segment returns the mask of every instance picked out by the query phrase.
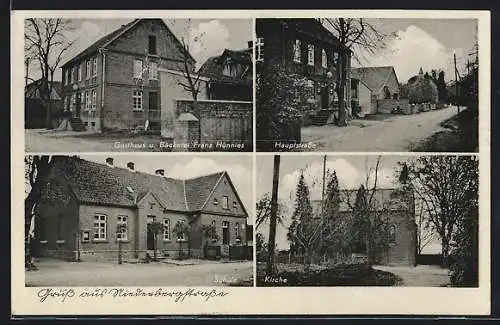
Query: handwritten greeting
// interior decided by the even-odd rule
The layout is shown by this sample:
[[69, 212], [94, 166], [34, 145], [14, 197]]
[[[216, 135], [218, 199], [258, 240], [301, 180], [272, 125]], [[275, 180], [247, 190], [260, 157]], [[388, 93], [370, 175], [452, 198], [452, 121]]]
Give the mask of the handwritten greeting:
[[229, 292], [218, 289], [213, 289], [207, 290], [191, 288], [183, 290], [170, 290], [159, 288], [94, 288], [90, 289], [68, 288], [44, 288], [37, 291], [37, 295], [41, 304], [53, 300], [63, 303], [73, 299], [100, 299], [108, 297], [120, 299], [148, 297], [149, 298], [170, 298], [176, 303], [180, 303], [193, 298], [201, 299], [207, 301], [228, 296]]

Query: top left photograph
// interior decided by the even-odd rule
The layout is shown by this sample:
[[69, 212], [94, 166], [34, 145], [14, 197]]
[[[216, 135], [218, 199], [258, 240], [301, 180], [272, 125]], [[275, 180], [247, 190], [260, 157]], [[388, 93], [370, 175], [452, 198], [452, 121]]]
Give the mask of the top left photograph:
[[246, 19], [101, 19], [30, 18], [24, 20], [24, 68], [25, 82], [24, 119], [26, 152], [98, 152], [121, 151], [127, 152], [214, 151], [253, 152], [253, 20]]

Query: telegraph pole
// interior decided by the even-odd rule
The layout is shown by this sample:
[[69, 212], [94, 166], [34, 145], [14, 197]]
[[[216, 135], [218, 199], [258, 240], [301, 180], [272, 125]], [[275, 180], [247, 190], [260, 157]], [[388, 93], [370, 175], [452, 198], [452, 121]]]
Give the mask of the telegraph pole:
[[27, 87], [29, 77], [28, 75], [30, 58], [28, 57], [26, 57], [25, 62], [25, 87]]
[[457, 114], [460, 113], [459, 95], [458, 75], [458, 74], [456, 58], [456, 53], [453, 54], [454, 58], [454, 64], [455, 76], [456, 98], [457, 110]]
[[268, 250], [269, 255], [267, 265], [267, 274], [269, 275], [273, 274], [274, 268], [274, 260], [275, 254], [274, 250], [275, 246], [276, 228], [277, 214], [277, 200], [278, 196], [279, 176], [280, 159], [280, 155], [274, 155], [273, 181], [272, 194], [271, 198], [270, 225], [269, 231]]

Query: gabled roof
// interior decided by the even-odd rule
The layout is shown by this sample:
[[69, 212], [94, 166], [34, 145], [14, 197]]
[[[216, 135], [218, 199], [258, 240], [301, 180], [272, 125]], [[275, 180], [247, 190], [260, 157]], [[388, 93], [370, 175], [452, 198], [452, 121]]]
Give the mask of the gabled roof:
[[[116, 166], [112, 167], [102, 164], [81, 159], [76, 157], [60, 156], [53, 156], [54, 162], [53, 167], [56, 174], [61, 173], [68, 182], [78, 200], [82, 203], [101, 205], [132, 207], [138, 202], [149, 194], [153, 195], [165, 209], [174, 211], [187, 212], [193, 212], [203, 210], [204, 204], [212, 193], [221, 178], [228, 173], [222, 172], [185, 180], [171, 178], [130, 170]], [[129, 192], [129, 187], [133, 192]]]
[[[39, 95], [38, 90], [41, 86], [42, 80], [42, 78], [39, 79], [29, 84], [25, 87], [25, 96], [26, 98], [35, 99], [40, 99]], [[52, 90], [51, 99], [55, 100], [59, 100], [61, 99], [62, 87], [62, 82], [58, 81], [53, 81], [52, 84]]]
[[397, 82], [397, 76], [393, 66], [382, 66], [380, 67], [372, 67], [352, 68], [351, 73], [351, 78], [360, 80], [363, 84], [373, 92], [377, 92], [381, 90], [387, 83], [393, 73]]
[[[221, 55], [208, 58], [206, 62], [201, 66], [197, 73], [202, 76], [210, 78], [211, 80], [223, 83], [238, 84], [246, 84], [251, 83], [250, 76], [248, 73], [252, 67], [251, 55], [252, 49], [234, 50], [225, 49]], [[239, 62], [247, 65], [248, 69], [242, 71], [240, 75], [233, 77], [224, 75], [223, 70], [225, 61], [228, 57], [234, 62]]]
[[[62, 67], [80, 60], [98, 51], [99, 49], [104, 48], [110, 44], [115, 40], [131, 29], [135, 26], [141, 21], [146, 19], [135, 19], [128, 23], [123, 25], [119, 28], [112, 32], [102, 37], [88, 47], [77, 55], [62, 65]], [[181, 50], [184, 50], [181, 43], [175, 35], [171, 32], [174, 38], [181, 48]], [[168, 27], [162, 19], [152, 19], [160, 22], [170, 31]], [[195, 61], [193, 57], [188, 53], [189, 57], [194, 61]]]
[[346, 51], [350, 52], [351, 51], [341, 45], [339, 39], [329, 30], [317, 19], [311, 18], [288, 18], [286, 19], [279, 19], [279, 20], [283, 27], [291, 29], [290, 28], [308, 35], [312, 37], [318, 38], [329, 43], [333, 45], [342, 47]]

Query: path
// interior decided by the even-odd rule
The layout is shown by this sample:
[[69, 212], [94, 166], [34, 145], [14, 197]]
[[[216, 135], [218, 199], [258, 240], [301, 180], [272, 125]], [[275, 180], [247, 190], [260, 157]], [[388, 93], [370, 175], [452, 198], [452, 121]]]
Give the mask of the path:
[[408, 115], [392, 115], [380, 120], [354, 120], [346, 127], [339, 127], [334, 125], [316, 126], [310, 126], [302, 128], [302, 143], [312, 143], [317, 151], [342, 151], [346, 152], [367, 151], [410, 151], [417, 146], [419, 142], [424, 140], [432, 135], [436, 132], [443, 129], [439, 124], [443, 121], [457, 114], [455, 105], [447, 108], [424, 112], [418, 114]]
[[402, 278], [403, 282], [400, 286], [425, 287], [440, 287], [449, 284], [448, 270], [437, 266], [419, 265], [415, 267], [393, 266], [373, 266], [374, 269], [390, 272]]

